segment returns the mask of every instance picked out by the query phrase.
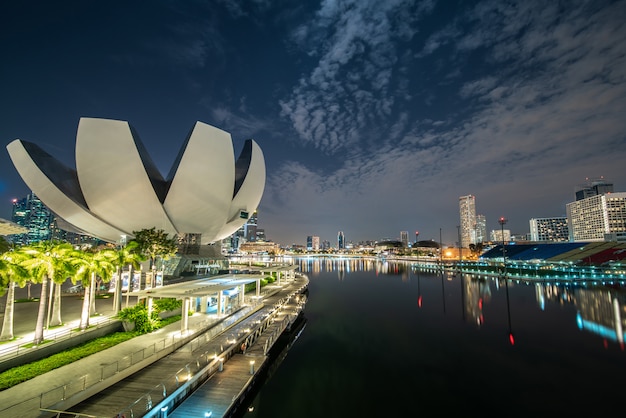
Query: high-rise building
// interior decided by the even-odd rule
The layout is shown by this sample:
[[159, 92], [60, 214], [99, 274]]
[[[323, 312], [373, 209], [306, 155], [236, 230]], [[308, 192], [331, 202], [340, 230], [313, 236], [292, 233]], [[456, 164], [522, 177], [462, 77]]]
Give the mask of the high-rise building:
[[13, 203], [12, 214], [12, 222], [21, 226], [28, 228], [28, 232], [23, 234], [12, 235], [11, 240], [13, 243], [25, 245], [41, 241], [45, 241], [52, 238], [52, 229], [54, 221], [54, 215], [32, 191], [31, 193], [21, 200], [14, 199]]
[[475, 196], [471, 195], [461, 196], [459, 199], [460, 225], [461, 247], [468, 248], [470, 243], [476, 243], [476, 219], [475, 200]]
[[566, 204], [570, 241], [603, 241], [607, 240], [607, 236], [621, 240], [626, 238], [626, 192], [619, 192], [617, 193], [605, 193], [589, 197]]
[[607, 181], [603, 178], [597, 179], [589, 179], [587, 178], [585, 183], [578, 186], [576, 193], [576, 201], [584, 199], [606, 193], [613, 193], [613, 183]]
[[400, 234], [400, 240], [402, 244], [403, 247], [406, 248], [409, 246], [409, 240], [408, 231], [401, 231]]
[[244, 225], [244, 236], [247, 242], [253, 242], [257, 240], [257, 231], [258, 217], [257, 210], [255, 210], [248, 220]]
[[320, 240], [319, 236], [308, 236], [307, 239], [307, 250], [310, 251], [319, 251], [320, 247]]
[[484, 215], [478, 214], [476, 217], [475, 239], [474, 243], [482, 243], [488, 241], [486, 223], [486, 218]]
[[529, 220], [530, 228], [530, 241], [565, 242], [569, 241], [569, 230], [567, 221], [567, 217], [551, 217], [549, 218], [533, 218]]
[[337, 243], [338, 241], [338, 250], [342, 250], [345, 249], [345, 237], [343, 231], [339, 231], [338, 234]]

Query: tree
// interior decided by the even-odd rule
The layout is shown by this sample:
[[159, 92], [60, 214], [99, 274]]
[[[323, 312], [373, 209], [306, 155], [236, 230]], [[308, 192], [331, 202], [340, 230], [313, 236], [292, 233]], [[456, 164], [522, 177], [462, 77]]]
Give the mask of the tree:
[[23, 287], [29, 277], [27, 270], [20, 265], [24, 256], [18, 252], [5, 252], [0, 255], [0, 280], [2, 280], [2, 289], [7, 284], [8, 286], [5, 311], [3, 320], [2, 329], [0, 336], [0, 341], [6, 341], [14, 339], [13, 333], [14, 315], [15, 285]]
[[73, 246], [67, 243], [51, 242], [41, 242], [30, 246], [21, 248], [21, 252], [27, 257], [20, 263], [28, 271], [35, 282], [41, 283], [41, 292], [36, 326], [35, 329], [34, 344], [39, 344], [43, 341], [44, 319], [45, 318], [48, 287], [48, 280], [58, 283], [62, 283], [66, 278], [71, 267], [68, 262], [68, 254], [74, 251]]
[[474, 243], [469, 244], [469, 247], [472, 258], [477, 258], [482, 254], [483, 250], [483, 244], [482, 242], [474, 244]]
[[139, 251], [150, 259], [150, 270], [152, 271], [155, 266], [156, 257], [166, 260], [176, 254], [178, 248], [176, 239], [167, 237], [169, 235], [162, 230], [156, 230], [154, 227], [149, 229], [145, 229], [138, 231], [132, 231], [135, 237], [133, 241], [137, 242]]
[[139, 244], [135, 241], [130, 241], [127, 245], [121, 248], [116, 251], [113, 259], [113, 263], [116, 268], [117, 275], [116, 279], [114, 299], [114, 312], [117, 313], [121, 310], [121, 303], [122, 296], [121, 292], [122, 286], [122, 280], [121, 278], [124, 266], [128, 266], [129, 270], [129, 287], [128, 292], [130, 292], [130, 286], [132, 275], [132, 270], [140, 268], [140, 262], [145, 260], [145, 256], [139, 252]]
[[95, 305], [95, 287], [96, 277], [98, 276], [105, 282], [109, 281], [113, 272], [115, 271], [115, 267], [113, 263], [113, 253], [109, 250], [101, 250], [97, 251], [85, 251], [81, 253], [81, 257], [76, 260], [77, 270], [75, 278], [81, 280], [85, 292], [83, 302], [79, 328], [83, 330], [87, 329], [89, 325], [89, 320], [92, 310]]

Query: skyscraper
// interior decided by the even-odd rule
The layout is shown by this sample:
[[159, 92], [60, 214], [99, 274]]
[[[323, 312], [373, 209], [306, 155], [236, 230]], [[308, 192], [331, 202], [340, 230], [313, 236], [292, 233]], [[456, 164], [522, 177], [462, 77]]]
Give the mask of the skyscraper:
[[471, 195], [461, 196], [459, 199], [460, 225], [461, 247], [468, 248], [470, 243], [476, 243], [476, 219], [475, 200], [475, 196]]
[[478, 214], [476, 217], [475, 239], [474, 243], [482, 243], [488, 241], [486, 223], [486, 218], [484, 215]]
[[577, 201], [593, 196], [595, 196], [606, 193], [613, 193], [613, 183], [607, 181], [602, 177], [599, 179], [586, 179], [586, 183], [579, 185], [576, 194], [576, 201]]
[[614, 235], [618, 240], [626, 239], [626, 192], [621, 192], [617, 193], [607, 193], [593, 196], [573, 202], [568, 203], [566, 206], [570, 240], [575, 241], [605, 241], [607, 236]]
[[345, 249], [345, 237], [343, 231], [339, 231], [337, 241], [338, 239], [338, 250], [342, 250]]
[[54, 221], [54, 215], [32, 191], [29, 195], [22, 199], [13, 201], [12, 216], [12, 222], [29, 229], [27, 233], [11, 236], [11, 241], [15, 243], [26, 245], [37, 242], [51, 239], [52, 229]]
[[409, 243], [408, 231], [401, 231], [400, 234], [400, 241], [402, 242], [402, 246], [405, 248], [407, 248]]
[[247, 242], [253, 242], [257, 240], [257, 235], [258, 217], [257, 210], [255, 210], [248, 220], [244, 226], [245, 232], [244, 236]]

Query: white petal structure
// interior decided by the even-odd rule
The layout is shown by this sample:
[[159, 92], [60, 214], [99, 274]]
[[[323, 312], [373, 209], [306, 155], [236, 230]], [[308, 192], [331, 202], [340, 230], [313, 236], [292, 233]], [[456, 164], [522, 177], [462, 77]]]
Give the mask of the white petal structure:
[[123, 235], [133, 238], [133, 231], [154, 227], [170, 234], [201, 234], [203, 244], [217, 241], [232, 234], [244, 224], [260, 202], [264, 189], [266, 173], [263, 153], [256, 142], [247, 139], [236, 163], [230, 134], [207, 124], [197, 122], [181, 149], [167, 179], [164, 179], [152, 161], [136, 133], [127, 122], [107, 119], [80, 118], [76, 143], [76, 170], [67, 167], [33, 143], [16, 139], [6, 147], [14, 165], [25, 182], [42, 201], [57, 215], [81, 231], [110, 242], [118, 242]]

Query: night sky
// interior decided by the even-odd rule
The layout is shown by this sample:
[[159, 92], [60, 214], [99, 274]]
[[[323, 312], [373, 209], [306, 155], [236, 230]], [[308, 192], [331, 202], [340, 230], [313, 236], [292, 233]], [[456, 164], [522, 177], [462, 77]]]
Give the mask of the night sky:
[[160, 1], [38, 1], [4, 2], [0, 9], [0, 141], [0, 217], [10, 219], [12, 198], [23, 198], [29, 191], [10, 161], [5, 145], [17, 138], [33, 142], [74, 168], [74, 145], [80, 116], [126, 120], [134, 127], [163, 175], [167, 174], [184, 139], [197, 120], [230, 132], [237, 156], [246, 138], [253, 138], [263, 150], [267, 167], [266, 186], [257, 217], [268, 238], [281, 244], [306, 244], [306, 235], [315, 235], [336, 245], [337, 232], [343, 230], [347, 241], [398, 239], [401, 230], [438, 241], [441, 228], [444, 244], [455, 245], [459, 220], [458, 196], [475, 194], [477, 213], [486, 215], [488, 230], [499, 229], [498, 218], [504, 215], [513, 234], [527, 234], [530, 218], [564, 216], [579, 183], [602, 176], [615, 184], [615, 191], [626, 191], [626, 1], [416, 1], [400, 0], [290, 1], [284, 0]]

